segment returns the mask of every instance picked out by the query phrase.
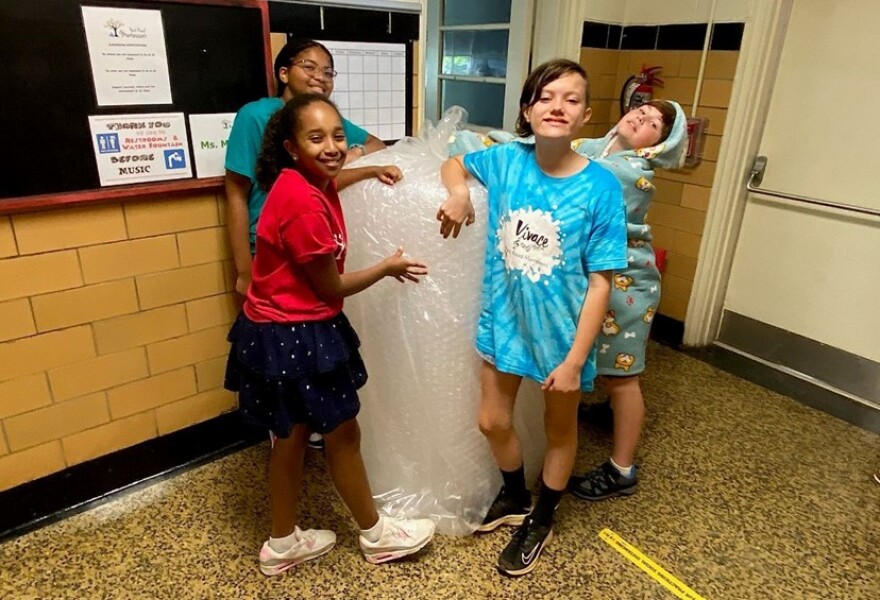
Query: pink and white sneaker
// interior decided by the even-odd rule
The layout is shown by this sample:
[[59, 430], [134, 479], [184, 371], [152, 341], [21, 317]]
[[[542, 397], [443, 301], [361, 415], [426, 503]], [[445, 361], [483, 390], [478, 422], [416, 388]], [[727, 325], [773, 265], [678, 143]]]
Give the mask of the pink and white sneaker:
[[433, 537], [436, 527], [434, 522], [429, 519], [397, 519], [379, 515], [384, 524], [383, 532], [379, 540], [373, 544], [363, 536], [359, 536], [360, 547], [367, 561], [373, 564], [379, 564], [399, 559], [417, 552], [426, 546]]
[[278, 575], [303, 562], [314, 559], [330, 551], [336, 543], [336, 533], [326, 530], [301, 530], [297, 526], [294, 531], [297, 541], [291, 548], [284, 552], [277, 552], [270, 547], [268, 541], [263, 544], [259, 556], [261, 573], [268, 576]]

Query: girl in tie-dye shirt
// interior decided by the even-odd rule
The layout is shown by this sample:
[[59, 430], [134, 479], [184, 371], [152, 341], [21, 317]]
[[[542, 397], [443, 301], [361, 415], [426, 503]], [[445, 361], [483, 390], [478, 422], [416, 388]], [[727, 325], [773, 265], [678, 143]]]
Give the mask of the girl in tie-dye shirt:
[[[571, 475], [577, 444], [577, 408], [581, 392], [591, 390], [595, 373], [595, 342], [609, 298], [611, 271], [626, 267], [626, 234], [623, 196], [617, 179], [604, 168], [572, 150], [571, 144], [580, 128], [589, 120], [589, 85], [586, 73], [577, 63], [557, 59], [539, 66], [527, 79], [522, 92], [517, 130], [520, 135], [534, 135], [534, 143], [502, 144], [461, 157], [447, 159], [440, 173], [449, 196], [437, 213], [442, 235], [457, 237], [463, 225], [471, 223], [475, 217], [465, 179], [472, 174], [488, 188], [489, 236], [485, 255], [481, 310], [475, 348], [483, 359], [479, 423], [505, 482], [478, 531], [490, 531], [502, 525], [520, 526], [498, 560], [498, 569], [512, 577], [530, 572], [552, 535], [552, 516]], [[512, 423], [514, 401], [523, 376], [540, 382], [544, 391], [547, 446], [538, 501], [531, 511], [531, 496], [525, 484], [521, 447]]]

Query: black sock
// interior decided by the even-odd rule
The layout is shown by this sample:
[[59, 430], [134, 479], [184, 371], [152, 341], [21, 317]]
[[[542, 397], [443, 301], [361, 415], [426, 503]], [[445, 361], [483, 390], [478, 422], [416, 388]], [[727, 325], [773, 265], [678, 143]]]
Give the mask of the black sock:
[[530, 505], [530, 494], [525, 483], [524, 470], [524, 466], [520, 466], [517, 470], [511, 471], [507, 471], [501, 470], [505, 492], [525, 505]]
[[535, 508], [530, 517], [538, 524], [546, 526], [552, 525], [553, 518], [554, 514], [564, 492], [564, 490], [555, 490], [549, 487], [542, 480], [542, 485], [538, 495], [538, 499]]

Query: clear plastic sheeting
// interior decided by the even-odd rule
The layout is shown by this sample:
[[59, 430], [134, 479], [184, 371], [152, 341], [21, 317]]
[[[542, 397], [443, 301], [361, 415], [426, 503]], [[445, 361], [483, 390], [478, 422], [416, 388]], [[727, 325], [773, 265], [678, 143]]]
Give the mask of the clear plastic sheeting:
[[[451, 138], [467, 115], [464, 110], [453, 106], [435, 128], [427, 124], [420, 138], [406, 138], [389, 148], [358, 160], [354, 166], [395, 164], [404, 172], [404, 179], [392, 187], [373, 179], [350, 187], [340, 193], [349, 235], [347, 270], [357, 270], [381, 260], [401, 245], [407, 254], [427, 263], [430, 274], [418, 284], [402, 284], [390, 279], [346, 300], [346, 312], [360, 337], [370, 380], [361, 391], [362, 452], [376, 500], [387, 514], [434, 518], [441, 533], [467, 535], [482, 519], [501, 485], [501, 477], [476, 422], [480, 395], [479, 370], [481, 361], [473, 345], [478, 317], [486, 231], [486, 189], [474, 181], [470, 189], [477, 216], [477, 223], [463, 230], [458, 239], [442, 239], [435, 215], [446, 194], [438, 173]], [[524, 379], [517, 403], [515, 423], [522, 442], [528, 481], [535, 480], [544, 451], [543, 402], [538, 384]]]

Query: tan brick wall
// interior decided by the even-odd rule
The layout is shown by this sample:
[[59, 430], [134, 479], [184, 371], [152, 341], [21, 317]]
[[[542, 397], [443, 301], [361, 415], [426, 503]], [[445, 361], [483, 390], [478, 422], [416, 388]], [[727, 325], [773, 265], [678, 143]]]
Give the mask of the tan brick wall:
[[181, 199], [81, 207], [0, 217], [0, 491], [210, 418], [235, 408], [235, 397], [222, 389], [226, 333], [239, 308], [232, 288], [231, 267], [222, 221], [223, 195], [202, 194]]
[[581, 137], [602, 137], [618, 119], [618, 102], [620, 86], [617, 81], [620, 61], [626, 53], [616, 50], [606, 49], [582, 48], [579, 62], [586, 70], [590, 79], [591, 91], [591, 105], [592, 113], [589, 123], [578, 132]]
[[[698, 166], [673, 172], [659, 171], [654, 182], [658, 189], [648, 217], [654, 233], [654, 245], [667, 250], [667, 263], [659, 312], [680, 321], [685, 321], [707, 211], [739, 53], [735, 51], [708, 51], [697, 115], [711, 119], [703, 151], [703, 160]], [[678, 101], [690, 117], [697, 84], [702, 52], [670, 50], [613, 50], [582, 48], [580, 64], [588, 70], [593, 86], [593, 118], [580, 134], [590, 137], [602, 137], [619, 119], [618, 98], [622, 87], [627, 78], [641, 69], [643, 65], [664, 67], [659, 76], [665, 81], [664, 87], [655, 89], [655, 97]]]

